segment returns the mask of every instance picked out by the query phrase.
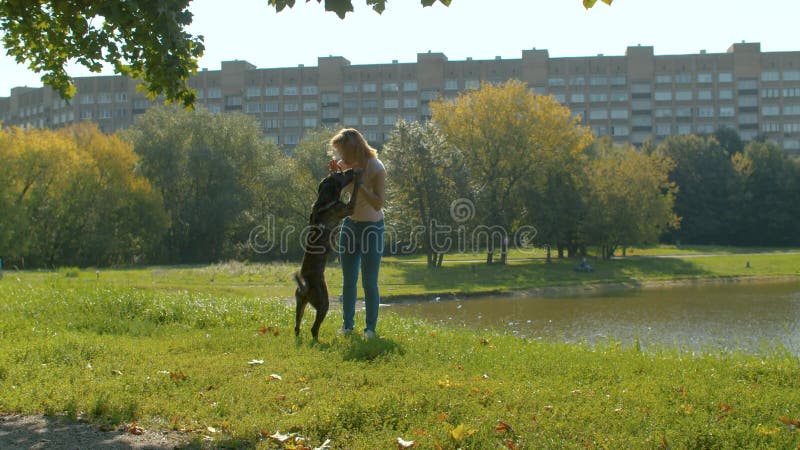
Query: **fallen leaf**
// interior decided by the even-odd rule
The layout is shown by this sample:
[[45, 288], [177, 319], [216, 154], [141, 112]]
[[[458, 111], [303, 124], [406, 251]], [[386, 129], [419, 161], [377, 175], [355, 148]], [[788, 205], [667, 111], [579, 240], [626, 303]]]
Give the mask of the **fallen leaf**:
[[250, 361], [247, 363], [250, 365], [262, 365], [264, 364], [264, 360], [260, 360], [254, 359]]
[[441, 412], [437, 417], [437, 421], [439, 422], [443, 422], [445, 421], [449, 418], [449, 414], [445, 412]]
[[441, 444], [437, 442], [435, 442], [434, 445], [434, 449], [437, 450], [443, 450], [443, 448]]
[[725, 403], [721, 403], [719, 406], [720, 410], [724, 412], [726, 412], [733, 411], [734, 407], [730, 405]]
[[417, 446], [416, 445], [415, 441], [407, 441], [405, 440], [401, 437], [397, 437], [396, 443], [397, 441], [398, 448], [403, 449], [411, 448], [415, 446]]
[[301, 377], [297, 379], [298, 382], [303, 383], [307, 383], [307, 381], [308, 381], [306, 377]]
[[614, 409], [614, 412], [618, 414], [622, 413], [623, 412], [623, 408], [619, 407], [621, 408], [618, 408]]
[[282, 378], [280, 375], [276, 374], [272, 373], [274, 374], [270, 374], [269, 377], [270, 380], [282, 380]]
[[461, 442], [473, 434], [474, 434], [478, 431], [475, 429], [467, 428], [464, 424], [460, 424], [452, 430], [451, 430], [450, 434], [453, 439], [458, 442]]
[[173, 381], [177, 382], [184, 381], [188, 378], [182, 371], [178, 371], [180, 372], [169, 372], [170, 377]]
[[504, 442], [508, 449], [511, 450], [518, 450], [519, 448], [515, 442], [511, 439], [505, 439]]
[[551, 411], [553, 410], [553, 406], [551, 405], [546, 405], [542, 408], [546, 411]]
[[787, 416], [783, 416], [778, 419], [778, 420], [783, 423], [787, 425], [789, 425], [800, 426], [800, 419], [792, 418], [791, 418]]
[[207, 429], [210, 433], [217, 433], [220, 431], [215, 428], [216, 427], [208, 426]]
[[127, 431], [128, 433], [136, 435], [142, 435], [145, 431], [142, 427], [138, 426], [137, 422], [134, 421], [128, 426]]
[[280, 394], [275, 397], [275, 401], [280, 402], [281, 402], [285, 401], [287, 397], [286, 396], [285, 394]]
[[283, 443], [297, 435], [295, 434], [297, 433], [286, 434], [282, 434], [278, 431], [275, 432], [275, 433], [269, 436], [270, 438], [274, 440]]
[[496, 431], [501, 432], [513, 432], [513, 430], [511, 426], [502, 420], [498, 420], [498, 424], [495, 429]]
[[330, 450], [331, 439], [326, 439], [326, 440], [321, 446], [317, 447], [316, 447], [312, 450]]
[[113, 375], [120, 376], [124, 375], [122, 374], [124, 373], [119, 370], [112, 370], [111, 373]]

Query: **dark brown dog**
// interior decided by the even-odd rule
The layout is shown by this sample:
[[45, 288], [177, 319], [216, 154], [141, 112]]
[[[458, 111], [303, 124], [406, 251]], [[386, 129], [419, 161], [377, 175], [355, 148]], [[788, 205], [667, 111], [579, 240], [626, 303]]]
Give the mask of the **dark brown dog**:
[[[294, 274], [298, 286], [295, 293], [296, 301], [296, 315], [295, 334], [299, 337], [301, 321], [306, 307], [309, 303], [316, 309], [316, 315], [311, 331], [313, 338], [317, 340], [320, 327], [329, 309], [328, 291], [324, 276], [325, 267], [332, 247], [331, 234], [342, 219], [353, 212], [360, 182], [361, 173], [351, 169], [344, 171], [333, 172], [321, 181], [318, 187], [318, 197], [312, 208], [312, 212], [309, 220], [310, 230], [305, 239], [304, 254], [300, 271]], [[341, 190], [351, 182], [355, 183], [352, 196], [346, 205], [340, 200]]]

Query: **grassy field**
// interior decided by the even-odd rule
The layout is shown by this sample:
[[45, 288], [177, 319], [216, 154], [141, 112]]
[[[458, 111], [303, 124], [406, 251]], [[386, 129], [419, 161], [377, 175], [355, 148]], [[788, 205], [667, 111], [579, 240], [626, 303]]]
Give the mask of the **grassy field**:
[[[6, 272], [0, 287], [0, 413], [44, 413], [79, 418], [108, 427], [124, 427], [134, 421], [144, 429], [185, 431], [190, 447], [303, 448], [289, 440], [283, 443], [268, 437], [279, 431], [306, 437], [303, 446], [317, 447], [330, 438], [331, 448], [372, 449], [397, 447], [397, 437], [416, 442], [417, 448], [796, 448], [800, 442], [800, 360], [789, 352], [777, 351], [770, 355], [682, 353], [669, 348], [645, 352], [612, 343], [596, 346], [529, 341], [505, 335], [450, 329], [382, 311], [379, 340], [334, 336], [341, 319], [336, 307], [324, 324], [320, 344], [308, 338], [309, 316], [300, 340], [291, 333], [293, 309], [285, 302], [292, 289], [288, 276], [296, 266], [224, 264], [206, 267], [154, 268], [110, 271]], [[595, 262], [597, 270], [589, 275], [572, 272], [571, 263], [515, 262], [506, 267], [452, 263], [431, 274], [421, 265], [388, 257], [381, 283], [392, 296], [454, 290], [479, 291], [583, 283], [692, 277], [765, 276], [798, 275], [800, 255], [769, 254], [675, 259], [635, 259]], [[336, 268], [328, 276], [337, 293]]]

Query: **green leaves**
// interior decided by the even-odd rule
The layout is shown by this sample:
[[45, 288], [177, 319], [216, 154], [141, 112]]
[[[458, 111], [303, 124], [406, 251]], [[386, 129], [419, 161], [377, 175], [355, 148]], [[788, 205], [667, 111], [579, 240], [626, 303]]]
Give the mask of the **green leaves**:
[[[586, 9], [588, 9], [592, 8], [595, 4], [597, 0], [583, 0], [583, 4]], [[601, 0], [608, 5], [612, 5], [611, 4], [613, 0]]]
[[[352, 0], [325, 0], [324, 6], [326, 11], [333, 12], [342, 19], [346, 18], [346, 13], [354, 11]], [[292, 8], [295, 4], [295, 0], [268, 0], [268, 4], [276, 9], [277, 12], [281, 12], [287, 7]], [[366, 4], [379, 14], [383, 13], [386, 8], [387, 0], [366, 0]], [[422, 6], [426, 7], [431, 6], [438, 1], [446, 6], [450, 6], [451, 0], [421, 0]], [[322, 3], [322, 0], [317, 0], [317, 3]], [[313, 0], [306, 0], [307, 4]]]

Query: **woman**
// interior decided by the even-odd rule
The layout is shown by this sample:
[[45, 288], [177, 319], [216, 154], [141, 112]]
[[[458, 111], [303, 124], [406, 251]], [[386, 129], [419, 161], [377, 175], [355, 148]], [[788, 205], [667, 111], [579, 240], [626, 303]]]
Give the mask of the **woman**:
[[[366, 308], [366, 324], [363, 335], [366, 339], [375, 338], [380, 299], [378, 287], [378, 274], [384, 243], [384, 217], [382, 209], [384, 202], [386, 171], [382, 162], [378, 159], [376, 150], [370, 146], [360, 132], [352, 128], [339, 131], [330, 142], [339, 160], [332, 160], [329, 165], [330, 171], [351, 168], [362, 171], [361, 182], [353, 214], [343, 221], [339, 242], [340, 259], [343, 275], [342, 305], [343, 309], [343, 325], [338, 334], [346, 335], [353, 332], [358, 278], [360, 267]], [[349, 190], [352, 194], [352, 183]]]

